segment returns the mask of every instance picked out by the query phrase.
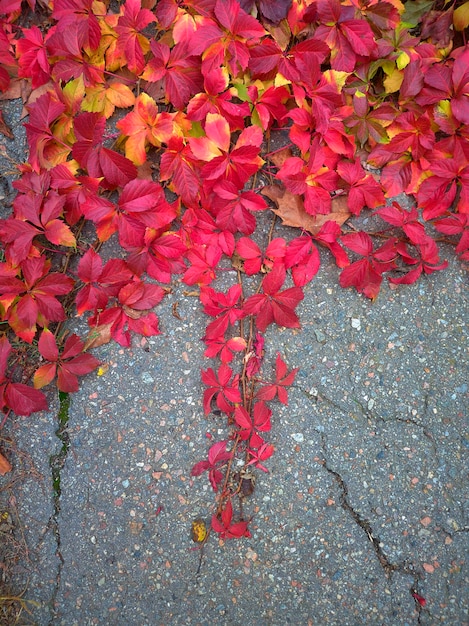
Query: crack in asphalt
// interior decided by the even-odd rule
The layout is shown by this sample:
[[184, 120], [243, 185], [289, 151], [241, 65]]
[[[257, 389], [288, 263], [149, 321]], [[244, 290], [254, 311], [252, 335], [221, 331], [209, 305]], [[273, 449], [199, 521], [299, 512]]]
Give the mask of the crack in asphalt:
[[349, 500], [347, 486], [340, 473], [330, 467], [327, 461], [327, 451], [324, 433], [319, 433], [321, 438], [321, 445], [324, 457], [321, 463], [325, 470], [335, 479], [340, 491], [340, 502], [341, 506], [352, 518], [359, 527], [364, 531], [372, 545], [377, 558], [385, 573], [389, 578], [393, 572], [397, 572], [411, 576], [414, 580], [415, 587], [422, 576], [415, 571], [413, 567], [403, 563], [393, 563], [383, 551], [382, 544], [378, 536], [376, 536], [369, 521], [353, 508]]
[[[420, 429], [422, 433], [429, 441], [436, 459], [439, 459], [439, 456], [433, 433], [428, 428], [426, 424], [423, 424], [409, 417], [395, 417], [387, 419], [375, 414], [370, 410], [364, 406], [362, 402], [356, 398], [352, 397], [352, 400], [364, 417], [373, 422], [379, 421], [385, 424], [396, 422], [411, 424]], [[329, 397], [318, 389], [315, 395], [296, 385], [293, 386], [299, 389], [310, 401], [315, 402], [319, 399], [323, 400], [346, 415], [352, 412], [353, 408], [343, 406]], [[424, 401], [424, 415], [426, 415], [428, 408], [428, 394], [426, 394]]]
[[55, 454], [50, 456], [49, 463], [51, 470], [53, 489], [54, 510], [48, 524], [54, 535], [56, 543], [56, 553], [58, 561], [55, 586], [50, 600], [51, 612], [51, 618], [48, 626], [52, 626], [54, 620], [57, 616], [55, 605], [60, 586], [62, 570], [64, 565], [64, 561], [61, 551], [61, 540], [59, 520], [61, 508], [61, 472], [65, 464], [70, 444], [70, 438], [67, 430], [68, 426], [70, 398], [68, 393], [59, 392], [59, 398], [60, 404], [57, 416], [58, 427], [55, 434], [61, 443], [60, 450]]
[[[420, 626], [424, 608], [417, 599], [420, 595], [418, 590], [419, 582], [423, 577], [422, 573], [417, 571], [412, 564], [400, 563], [393, 563], [383, 550], [381, 540], [375, 534], [369, 521], [354, 509], [349, 499], [347, 485], [340, 473], [330, 467], [327, 461], [327, 455], [326, 439], [324, 433], [317, 430], [321, 440], [321, 446], [324, 458], [320, 463], [324, 468], [334, 479], [340, 489], [340, 505], [352, 518], [357, 525], [365, 532], [372, 545], [377, 558], [387, 577], [391, 578], [393, 573], [399, 573], [413, 578], [413, 584], [409, 591], [414, 600], [417, 613], [417, 625]], [[361, 414], [371, 421], [390, 422], [397, 421], [414, 425], [420, 429], [424, 435], [430, 442], [434, 454], [438, 459], [438, 451], [434, 437], [425, 424], [422, 424], [411, 418], [402, 418], [398, 417], [387, 420], [374, 414], [357, 399], [352, 398], [353, 402], [359, 407]], [[294, 385], [311, 401], [315, 403], [320, 398], [344, 414], [350, 414], [351, 408], [342, 406], [317, 389], [314, 394], [307, 391], [298, 385]], [[424, 416], [428, 411], [428, 393], [424, 400]], [[464, 532], [469, 531], [469, 527], [463, 527], [457, 532]]]

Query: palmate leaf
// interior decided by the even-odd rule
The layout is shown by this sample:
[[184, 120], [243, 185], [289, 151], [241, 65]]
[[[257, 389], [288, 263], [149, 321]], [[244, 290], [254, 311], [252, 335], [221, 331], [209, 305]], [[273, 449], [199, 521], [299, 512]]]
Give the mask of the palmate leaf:
[[128, 69], [136, 74], [141, 73], [145, 65], [145, 60], [144, 55], [149, 51], [149, 41], [142, 33], [148, 25], [155, 21], [156, 18], [150, 10], [142, 7], [140, 0], [126, 0], [123, 6], [123, 14], [119, 18], [116, 28], [118, 35], [118, 46], [124, 51]]
[[374, 180], [372, 176], [364, 171], [358, 159], [356, 159], [353, 163], [348, 161], [339, 161], [337, 168], [337, 172], [343, 181], [342, 186], [347, 190], [347, 205], [353, 215], [359, 215], [364, 207], [372, 209], [385, 204], [385, 197], [381, 186]]
[[137, 171], [134, 164], [127, 158], [115, 151], [104, 147], [102, 143], [106, 120], [105, 116], [98, 113], [91, 113], [85, 112], [75, 117], [74, 129], [77, 140], [72, 149], [72, 155], [84, 169], [86, 169], [91, 177], [99, 178], [103, 177], [102, 185], [111, 189], [121, 186], [136, 178]]
[[276, 373], [275, 382], [268, 384], [263, 384], [256, 393], [256, 398], [263, 400], [272, 400], [277, 396], [279, 401], [284, 405], [288, 405], [288, 396], [286, 388], [292, 385], [294, 381], [299, 368], [294, 368], [289, 373], [287, 367], [280, 354], [277, 352], [276, 363]]
[[389, 239], [380, 247], [373, 251], [373, 242], [371, 238], [367, 233], [360, 232], [343, 235], [340, 240], [347, 248], [364, 257], [344, 268], [340, 276], [340, 286], [345, 287], [354, 286], [359, 292], [371, 299], [375, 299], [379, 292], [382, 281], [382, 274], [396, 267], [396, 244], [397, 240], [393, 238]]
[[18, 336], [28, 343], [33, 342], [38, 324], [44, 328], [49, 322], [62, 321], [67, 318], [63, 307], [56, 297], [68, 294], [73, 289], [74, 281], [69, 277], [57, 272], [49, 273], [50, 263], [43, 257], [33, 257], [25, 260], [21, 266], [23, 277], [22, 279], [7, 276], [0, 278], [0, 302], [4, 307], [8, 323]]
[[228, 501], [220, 517], [213, 515], [211, 524], [213, 530], [219, 534], [220, 538], [225, 539], [245, 537], [251, 537], [251, 534], [248, 528], [249, 521], [243, 521], [233, 522], [233, 511], [231, 501]]
[[125, 348], [131, 344], [131, 331], [146, 337], [160, 335], [158, 316], [150, 310], [161, 301], [165, 294], [164, 290], [158, 285], [145, 283], [136, 279], [121, 287], [117, 295], [115, 305], [111, 306], [89, 318], [87, 323], [92, 327], [103, 327], [108, 326], [113, 339]]
[[251, 447], [258, 447], [262, 444], [256, 436], [256, 431], [263, 432], [267, 432], [271, 430], [271, 420], [272, 412], [262, 400], [254, 403], [251, 414], [242, 406], [236, 407], [234, 414], [234, 419], [239, 428], [239, 433], [240, 437], [243, 441], [250, 440]]
[[223, 362], [216, 373], [211, 367], [201, 372], [201, 376], [202, 382], [208, 387], [204, 392], [203, 400], [204, 412], [207, 416], [211, 411], [212, 400], [216, 400], [216, 403], [219, 409], [228, 415], [232, 414], [234, 410], [234, 405], [242, 402], [241, 395], [239, 388], [239, 374], [232, 376], [233, 372], [231, 368]]
[[[93, 0], [55, 0], [52, 11], [52, 17], [60, 23], [60, 29], [68, 31], [68, 36], [76, 41], [77, 49], [84, 48], [89, 48], [95, 51], [99, 46], [101, 35], [101, 31], [98, 20], [93, 11]], [[73, 35], [69, 34], [72, 29]]]
[[76, 295], [75, 300], [78, 316], [89, 310], [94, 311], [105, 308], [110, 298], [117, 295], [121, 287], [132, 279], [133, 273], [122, 259], [109, 259], [103, 268], [102, 258], [91, 247], [82, 257], [78, 265], [77, 274], [83, 285]]
[[325, 41], [331, 50], [331, 67], [335, 70], [349, 72], [353, 71], [360, 57], [370, 57], [376, 48], [376, 45], [372, 31], [367, 21], [363, 19], [355, 19], [355, 13], [353, 7], [344, 7], [339, 0], [318, 0], [317, 5], [318, 17], [321, 23], [315, 32], [315, 38]]
[[286, 80], [295, 83], [299, 81], [301, 77], [301, 70], [297, 67], [297, 62], [302, 60], [303, 55], [307, 54], [310, 61], [319, 65], [324, 62], [329, 53], [329, 49], [326, 43], [315, 38], [305, 40], [292, 47], [287, 51], [282, 50], [276, 41], [265, 37], [261, 42], [250, 49], [249, 69], [250, 69], [254, 78], [268, 79], [273, 77], [278, 73], [282, 75]]
[[198, 195], [201, 183], [200, 178], [196, 164], [197, 161], [191, 151], [189, 145], [185, 145], [183, 139], [179, 137], [171, 137], [168, 141], [168, 145], [161, 158], [160, 167], [160, 180], [165, 181], [169, 180], [172, 190], [179, 195], [187, 208], [198, 204]]
[[183, 109], [188, 103], [192, 96], [202, 90], [203, 84], [203, 77], [200, 70], [200, 58], [190, 54], [190, 42], [177, 44], [171, 49], [166, 44], [152, 40], [150, 45], [152, 56], [143, 73], [142, 78], [151, 82], [160, 81], [165, 91], [166, 100], [172, 104], [176, 109]]
[[247, 314], [255, 316], [255, 322], [256, 326], [261, 332], [265, 332], [266, 328], [272, 323], [290, 328], [299, 328], [300, 324], [295, 309], [299, 303], [304, 297], [303, 290], [299, 287], [293, 287], [280, 291], [285, 281], [286, 275], [285, 267], [276, 265], [271, 271], [263, 280], [262, 285], [263, 293], [250, 296], [245, 302], [244, 309]]
[[146, 159], [146, 149], [149, 144], [159, 147], [163, 144], [167, 144], [171, 138], [179, 134], [175, 120], [174, 114], [159, 111], [155, 101], [147, 93], [141, 93], [135, 101], [134, 110], [118, 121], [116, 125], [126, 138], [125, 147], [125, 156], [136, 165], [142, 165]]
[[37, 26], [33, 25], [30, 29], [23, 29], [23, 38], [17, 41], [16, 46], [19, 66], [18, 73], [19, 77], [31, 78], [31, 83], [34, 90], [48, 82], [51, 77], [51, 69], [46, 49], [41, 31]]
[[216, 217], [216, 223], [219, 228], [233, 233], [240, 232], [245, 235], [252, 234], [256, 227], [256, 220], [251, 211], [261, 211], [266, 209], [267, 205], [264, 199], [259, 195], [251, 191], [239, 191], [235, 184], [227, 180], [215, 184], [212, 194], [209, 199], [209, 204]]
[[37, 369], [33, 379], [35, 389], [41, 388], [52, 382], [57, 374], [57, 386], [60, 391], [68, 393], [76, 392], [79, 387], [78, 376], [82, 376], [88, 374], [99, 365], [99, 361], [91, 355], [83, 352], [84, 348], [84, 344], [76, 334], [72, 334], [66, 339], [62, 353], [60, 356], [55, 337], [48, 329], [44, 329], [42, 332], [38, 342], [38, 348], [40, 353], [49, 363], [42, 366]]

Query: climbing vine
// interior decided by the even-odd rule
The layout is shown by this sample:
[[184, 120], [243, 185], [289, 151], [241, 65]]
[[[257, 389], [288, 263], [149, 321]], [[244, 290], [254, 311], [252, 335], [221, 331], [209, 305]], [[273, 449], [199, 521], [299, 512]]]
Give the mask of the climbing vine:
[[[330, 251], [340, 271], [339, 282], [375, 300], [385, 279], [395, 289], [446, 267], [437, 243], [448, 240], [463, 263], [469, 260], [469, 48], [466, 44], [469, 2], [442, 0], [159, 0], [127, 0], [119, 4], [95, 0], [0, 0], [0, 89], [5, 99], [23, 96], [29, 159], [19, 166], [11, 215], [0, 221], [1, 262], [0, 267], [0, 393], [2, 413], [25, 415], [48, 408], [42, 388], [55, 384], [61, 392], [76, 392], [80, 378], [100, 365], [89, 350], [112, 340], [129, 347], [132, 332], [148, 337], [161, 333], [155, 308], [178, 280], [196, 290], [208, 321], [203, 339], [209, 364], [201, 370], [204, 414], [226, 422], [225, 439], [209, 443], [207, 456], [192, 467], [192, 476], [207, 476], [216, 498], [210, 529], [224, 539], [251, 535], [243, 503], [254, 492], [255, 470], [266, 471], [274, 449], [268, 440], [275, 401], [288, 404], [288, 390], [297, 372], [279, 353], [272, 364], [264, 362], [264, 333], [269, 326], [300, 328], [297, 308], [320, 266], [319, 245]], [[85, 337], [68, 334], [64, 322], [73, 314], [86, 315], [90, 331]], [[354, 219], [371, 210], [378, 225], [371, 233], [359, 229]], [[103, 260], [99, 248], [110, 239], [120, 246], [119, 257]], [[205, 542], [208, 530], [197, 520], [192, 527], [195, 541]], [[275, 235], [276, 220], [292, 228], [290, 240]], [[408, 210], [394, 199], [403, 192], [416, 201]], [[261, 212], [273, 216], [268, 234], [258, 217]], [[220, 271], [233, 278], [227, 290], [220, 290]], [[1, 115], [0, 132], [14, 138]]]

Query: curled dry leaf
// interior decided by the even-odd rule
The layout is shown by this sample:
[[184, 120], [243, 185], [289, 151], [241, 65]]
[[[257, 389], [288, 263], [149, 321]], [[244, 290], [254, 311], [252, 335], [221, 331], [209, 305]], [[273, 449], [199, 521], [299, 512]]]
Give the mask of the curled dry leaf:
[[0, 111], [0, 133], [7, 137], [14, 140], [14, 136], [4, 119], [2, 111]]
[[281, 168], [285, 161], [292, 156], [292, 152], [289, 147], [285, 147], [273, 153], [269, 157], [269, 159], [277, 168]]
[[109, 324], [104, 324], [93, 327], [89, 332], [86, 340], [84, 346], [84, 350], [86, 351], [92, 348], [95, 348], [110, 342], [112, 337], [111, 333], [112, 323], [107, 323]]
[[12, 467], [9, 461], [0, 453], [0, 475], [3, 475], [2, 476], [11, 471]]
[[341, 226], [351, 215], [347, 208], [347, 200], [346, 196], [337, 196], [332, 199], [332, 212], [328, 214], [320, 214], [313, 216], [307, 213], [304, 208], [304, 204], [301, 196], [293, 194], [280, 185], [271, 185], [263, 188], [262, 193], [274, 202], [278, 208], [271, 210], [281, 218], [284, 225], [303, 229], [315, 235], [317, 234], [326, 221], [334, 221]]

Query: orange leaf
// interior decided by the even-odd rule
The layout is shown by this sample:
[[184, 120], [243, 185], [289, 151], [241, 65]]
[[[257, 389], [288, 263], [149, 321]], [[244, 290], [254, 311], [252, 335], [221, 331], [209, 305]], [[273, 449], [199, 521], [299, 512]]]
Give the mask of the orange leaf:
[[107, 86], [99, 84], [90, 86], [87, 90], [87, 93], [83, 101], [82, 110], [93, 112], [103, 112], [107, 119], [114, 113], [115, 107], [126, 108], [134, 105], [135, 101], [135, 96], [128, 86], [118, 82], [114, 82]]
[[206, 137], [195, 137], [190, 139], [190, 143], [191, 149], [196, 158], [205, 161], [209, 161], [222, 154], [228, 152], [230, 145], [230, 130], [228, 121], [221, 115], [214, 113], [207, 113], [205, 128]]
[[130, 112], [121, 120], [116, 125], [126, 137], [125, 151], [126, 157], [132, 161], [136, 165], [142, 165], [146, 159], [146, 147], [148, 143], [154, 146], [160, 147], [163, 143], [167, 143], [171, 137], [178, 134], [178, 128], [175, 122], [175, 115], [167, 112], [159, 112], [155, 101], [145, 93], [141, 93], [135, 101], [134, 111]]
[[3, 475], [2, 476], [11, 471], [12, 467], [9, 461], [0, 453], [0, 475]]
[[274, 202], [278, 208], [271, 210], [281, 218], [284, 225], [304, 229], [315, 235], [317, 234], [325, 222], [334, 221], [341, 226], [351, 215], [346, 206], [346, 196], [338, 196], [332, 199], [332, 211], [328, 214], [312, 216], [305, 211], [303, 200], [301, 196], [293, 194], [284, 188], [277, 185], [271, 185], [263, 188], [262, 193]]

